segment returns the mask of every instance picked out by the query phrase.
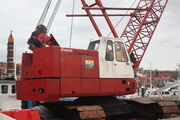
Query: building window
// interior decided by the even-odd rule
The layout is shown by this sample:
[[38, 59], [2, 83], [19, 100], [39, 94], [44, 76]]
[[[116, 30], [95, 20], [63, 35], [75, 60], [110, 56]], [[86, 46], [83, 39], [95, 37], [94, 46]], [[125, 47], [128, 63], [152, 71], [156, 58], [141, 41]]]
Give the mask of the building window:
[[114, 59], [113, 45], [113, 42], [109, 40], [108, 40], [107, 44], [106, 51], [105, 59], [108, 61], [113, 61]]
[[3, 94], [7, 94], [8, 92], [8, 85], [2, 85], [1, 88], [1, 93]]
[[12, 94], [15, 94], [16, 93], [16, 89], [15, 85], [12, 85], [12, 89], [11, 90]]
[[116, 60], [120, 62], [128, 62], [128, 59], [124, 45], [122, 42], [115, 42], [115, 48]]

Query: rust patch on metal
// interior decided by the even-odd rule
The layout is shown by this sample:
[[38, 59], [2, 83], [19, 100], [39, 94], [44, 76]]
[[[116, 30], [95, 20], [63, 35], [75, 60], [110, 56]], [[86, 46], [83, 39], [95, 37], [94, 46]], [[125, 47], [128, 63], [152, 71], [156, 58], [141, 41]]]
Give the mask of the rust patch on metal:
[[172, 101], [161, 101], [157, 103], [161, 106], [164, 119], [165, 118], [169, 118], [175, 115], [180, 115], [180, 104]]
[[106, 118], [106, 116], [104, 112], [102, 107], [98, 106], [79, 106], [81, 107], [77, 107], [77, 109], [80, 113], [80, 117], [82, 120], [95, 119], [102, 119]]
[[163, 107], [163, 106], [167, 106], [165, 107], [170, 106], [176, 106], [178, 105], [174, 102], [161, 101], [157, 103], [159, 104], [159, 105]]
[[75, 109], [79, 114], [80, 120], [90, 120], [94, 119], [99, 120], [105, 120], [106, 116], [104, 111], [102, 107], [97, 105], [93, 105], [95, 106], [69, 106], [65, 107], [68, 109], [72, 109], [70, 110]]
[[147, 99], [149, 100], [145, 99], [147, 100], [141, 99], [131, 99], [128, 101], [132, 101], [142, 104], [152, 104], [157, 102]]

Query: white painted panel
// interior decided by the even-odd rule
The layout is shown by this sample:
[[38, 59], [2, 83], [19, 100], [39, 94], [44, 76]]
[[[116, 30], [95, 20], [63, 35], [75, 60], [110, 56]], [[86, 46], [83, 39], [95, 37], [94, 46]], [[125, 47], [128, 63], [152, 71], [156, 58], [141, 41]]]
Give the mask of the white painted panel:
[[[100, 45], [98, 50], [99, 52], [99, 64], [100, 74], [100, 78], [134, 78], [134, 72], [132, 66], [132, 64], [129, 58], [129, 54], [128, 57], [129, 61], [127, 62], [120, 62], [116, 61], [115, 54], [114, 52], [114, 61], [107, 61], [105, 60], [106, 48], [107, 42], [108, 40], [112, 40], [113, 42], [118, 41], [122, 41], [120, 42], [124, 43], [122, 39], [111, 38], [101, 37], [99, 38], [100, 42]], [[127, 49], [126, 52], [127, 54]], [[91, 41], [93, 41], [92, 39]], [[115, 52], [115, 49], [114, 50]]]
[[8, 116], [1, 113], [0, 114], [0, 120], [16, 120]]
[[1, 86], [4, 85], [8, 85], [8, 93], [6, 94], [2, 94], [0, 89], [0, 109], [3, 110], [19, 109], [21, 108], [21, 101], [16, 99], [16, 94], [12, 94], [12, 85], [15, 85], [15, 83], [0, 83], [0, 88], [1, 90]]

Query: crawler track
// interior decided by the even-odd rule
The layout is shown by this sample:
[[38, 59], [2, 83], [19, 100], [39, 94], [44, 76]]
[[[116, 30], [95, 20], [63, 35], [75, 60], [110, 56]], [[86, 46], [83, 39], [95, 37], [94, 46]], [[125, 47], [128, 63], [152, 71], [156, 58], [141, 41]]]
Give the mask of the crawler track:
[[119, 118], [126, 116], [126, 117], [137, 116], [145, 117], [150, 119], [167, 118], [173, 117], [179, 115], [180, 115], [180, 102], [178, 101], [162, 101], [142, 100], [138, 99], [134, 100], [123, 99], [119, 100], [114, 97], [90, 97], [86, 98], [80, 98], [74, 101], [68, 102], [47, 103], [42, 104], [34, 108], [38, 111], [40, 115], [42, 120], [104, 120], [115, 117], [121, 117]]

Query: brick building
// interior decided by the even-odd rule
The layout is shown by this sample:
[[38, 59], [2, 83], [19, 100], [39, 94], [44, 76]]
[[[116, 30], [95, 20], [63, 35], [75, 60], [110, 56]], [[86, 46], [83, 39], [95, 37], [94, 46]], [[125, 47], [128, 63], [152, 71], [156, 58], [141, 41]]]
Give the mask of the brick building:
[[[178, 71], [176, 70], [173, 71], [172, 69], [172, 71], [168, 70], [164, 71], [166, 70], [151, 70], [153, 71], [140, 69], [138, 71], [138, 77], [137, 75], [138, 83], [140, 86], [144, 86], [149, 87], [150, 85], [150, 80], [152, 84], [152, 86], [156, 87], [160, 87], [164, 86], [167, 82], [175, 82], [173, 81], [177, 80], [178, 75]], [[151, 72], [151, 77], [150, 75]]]
[[3, 62], [0, 62], [0, 75], [4, 74], [5, 72], [6, 74], [7, 68], [7, 63]]
[[15, 70], [14, 59], [14, 39], [12, 33], [13, 32], [11, 32], [8, 39], [7, 48], [7, 73], [10, 74], [8, 73], [12, 74], [15, 74]]
[[[14, 39], [12, 33], [12, 32], [11, 30], [9, 37], [8, 36], [7, 51], [7, 62], [0, 62], [0, 79], [5, 79], [14, 80], [15, 73], [15, 69], [14, 56]], [[20, 75], [21, 71], [21, 66], [22, 65], [18, 64], [16, 66], [16, 71], [17, 75], [21, 76]]]
[[[7, 73], [7, 63], [5, 62], [0, 62], [0, 79], [2, 79], [1, 76], [2, 75]], [[20, 79], [21, 71], [21, 64], [17, 63], [19, 64], [16, 64], [16, 73], [17, 79]]]

